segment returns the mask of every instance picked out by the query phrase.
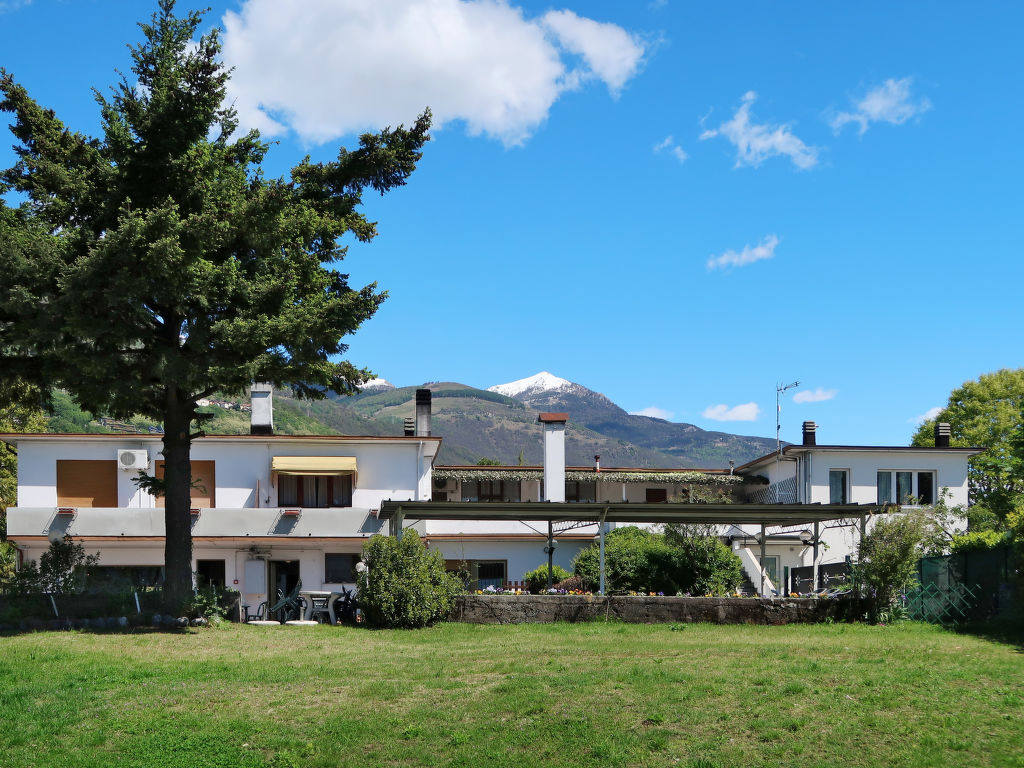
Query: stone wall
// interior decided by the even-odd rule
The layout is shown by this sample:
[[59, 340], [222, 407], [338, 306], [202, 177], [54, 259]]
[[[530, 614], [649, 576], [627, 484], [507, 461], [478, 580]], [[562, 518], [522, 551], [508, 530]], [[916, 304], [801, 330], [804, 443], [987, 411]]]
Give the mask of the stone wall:
[[827, 619], [844, 620], [849, 614], [849, 600], [804, 598], [782, 599], [621, 596], [604, 597], [595, 595], [578, 596], [506, 595], [464, 595], [459, 598], [449, 618], [453, 621], [496, 624], [566, 622], [612, 619], [629, 623], [704, 622], [723, 624], [764, 624], [815, 623]]

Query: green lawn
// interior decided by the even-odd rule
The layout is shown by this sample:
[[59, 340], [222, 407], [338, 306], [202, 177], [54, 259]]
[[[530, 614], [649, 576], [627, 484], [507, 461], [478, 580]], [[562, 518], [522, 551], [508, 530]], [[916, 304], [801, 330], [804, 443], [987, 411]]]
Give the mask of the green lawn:
[[529, 766], [1024, 766], [1024, 655], [1015, 647], [919, 625], [881, 627], [833, 625], [775, 627], [613, 624], [486, 626], [450, 624], [423, 631], [377, 631], [339, 627], [289, 628], [226, 627], [178, 634], [146, 631], [123, 633], [54, 632], [0, 637], [0, 766], [379, 766], [384, 765]]

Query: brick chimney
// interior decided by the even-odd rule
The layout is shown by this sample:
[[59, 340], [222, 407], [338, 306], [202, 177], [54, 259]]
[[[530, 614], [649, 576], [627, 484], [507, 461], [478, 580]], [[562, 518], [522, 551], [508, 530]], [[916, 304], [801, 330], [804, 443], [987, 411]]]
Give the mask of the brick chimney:
[[431, 390], [424, 388], [416, 389], [415, 402], [415, 436], [420, 437], [431, 436], [431, 409], [432, 395]]
[[802, 445], [807, 446], [816, 446], [816, 432], [817, 426], [815, 421], [804, 421], [802, 427]]
[[544, 461], [544, 489], [545, 501], [565, 503], [565, 426], [568, 419], [568, 413], [541, 413], [538, 417], [538, 422], [544, 425], [543, 449]]
[[934, 433], [934, 441], [935, 447], [950, 447], [951, 431], [950, 423], [940, 422], [935, 424]]
[[251, 386], [251, 416], [250, 435], [273, 435], [274, 431], [272, 394], [273, 390], [271, 383], [254, 382]]

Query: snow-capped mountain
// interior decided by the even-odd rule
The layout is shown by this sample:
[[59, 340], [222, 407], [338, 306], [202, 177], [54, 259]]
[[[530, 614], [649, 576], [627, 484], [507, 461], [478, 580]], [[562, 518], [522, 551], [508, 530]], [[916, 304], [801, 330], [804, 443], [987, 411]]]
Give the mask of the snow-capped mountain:
[[375, 378], [368, 381], [361, 385], [360, 389], [364, 392], [376, 390], [378, 391], [387, 390], [393, 390], [397, 388], [385, 379], [381, 378]]
[[532, 376], [504, 384], [497, 385], [487, 388], [487, 391], [495, 392], [510, 397], [528, 396], [535, 393], [550, 391], [571, 391], [573, 387], [580, 387], [572, 382], [554, 375], [546, 371], [542, 371]]

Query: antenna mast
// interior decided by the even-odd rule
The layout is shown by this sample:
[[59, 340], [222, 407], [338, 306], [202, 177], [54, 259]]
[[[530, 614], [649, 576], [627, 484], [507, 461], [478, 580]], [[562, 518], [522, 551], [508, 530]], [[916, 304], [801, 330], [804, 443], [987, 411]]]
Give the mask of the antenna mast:
[[776, 415], [776, 427], [777, 449], [777, 461], [781, 460], [781, 441], [780, 437], [781, 425], [781, 394], [787, 390], [801, 385], [799, 381], [795, 381], [787, 385], [777, 384], [776, 391], [776, 400], [777, 404]]

